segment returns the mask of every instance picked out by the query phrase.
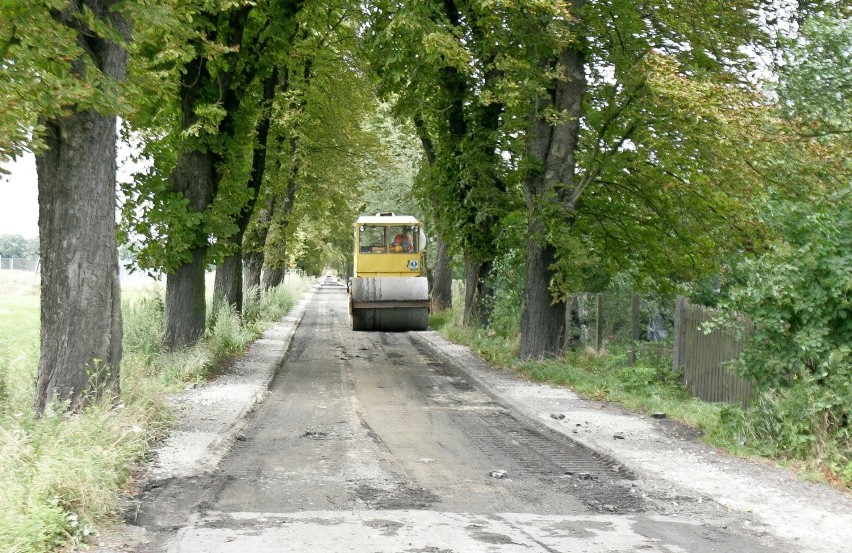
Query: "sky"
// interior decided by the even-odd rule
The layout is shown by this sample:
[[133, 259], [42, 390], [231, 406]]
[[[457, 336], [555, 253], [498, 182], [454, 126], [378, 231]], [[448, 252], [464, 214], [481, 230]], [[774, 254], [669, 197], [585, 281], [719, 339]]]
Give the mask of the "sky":
[[[11, 173], [7, 175], [0, 173], [0, 235], [9, 234], [17, 234], [27, 238], [34, 238], [38, 236], [38, 195], [35, 156], [31, 153], [26, 153], [13, 162], [0, 163], [0, 167]], [[130, 144], [120, 140], [117, 144], [117, 178], [119, 182], [130, 181], [132, 172], [143, 171], [147, 164], [143, 162], [135, 162], [130, 158], [142, 151], [138, 139]]]
[[34, 156], [28, 153], [12, 163], [3, 163], [2, 168], [12, 173], [8, 175], [0, 174], [0, 235], [7, 234], [18, 234], [28, 238], [35, 238], [38, 234], [38, 196], [35, 160]]

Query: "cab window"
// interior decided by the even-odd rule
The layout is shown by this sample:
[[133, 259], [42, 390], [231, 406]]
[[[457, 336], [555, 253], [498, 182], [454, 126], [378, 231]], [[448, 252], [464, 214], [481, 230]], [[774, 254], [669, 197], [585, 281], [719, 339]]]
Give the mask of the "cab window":
[[390, 251], [393, 253], [417, 253], [419, 250], [418, 238], [419, 234], [417, 227], [409, 226], [389, 226]]
[[363, 225], [360, 230], [360, 253], [385, 253], [387, 250], [387, 244], [386, 233], [387, 227], [381, 226]]

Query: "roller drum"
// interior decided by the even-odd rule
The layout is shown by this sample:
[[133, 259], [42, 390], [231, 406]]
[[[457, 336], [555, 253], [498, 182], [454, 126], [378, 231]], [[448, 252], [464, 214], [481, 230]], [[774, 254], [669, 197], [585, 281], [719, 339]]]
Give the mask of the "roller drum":
[[395, 331], [426, 330], [428, 326], [429, 300], [428, 293], [428, 283], [426, 277], [357, 277], [352, 280], [350, 301], [353, 330], [374, 331]]

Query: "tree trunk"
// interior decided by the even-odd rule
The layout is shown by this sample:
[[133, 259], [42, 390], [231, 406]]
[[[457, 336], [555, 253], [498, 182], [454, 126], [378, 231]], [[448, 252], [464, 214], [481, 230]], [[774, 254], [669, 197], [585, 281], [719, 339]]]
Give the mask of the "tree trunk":
[[[206, 311], [205, 294], [205, 259], [208, 245], [207, 235], [199, 224], [190, 231], [194, 233], [193, 242], [190, 246], [190, 260], [179, 266], [167, 276], [166, 305], [164, 316], [164, 348], [173, 349], [189, 345], [204, 335]], [[189, 144], [181, 154], [169, 177], [171, 188], [189, 200], [188, 210], [204, 213], [211, 204], [216, 193], [218, 180], [216, 165], [219, 159], [212, 151]], [[212, 78], [204, 55], [200, 53], [188, 65], [181, 79], [180, 95], [181, 105], [181, 127], [186, 130], [196, 123], [197, 117], [195, 110]]]
[[470, 326], [487, 326], [489, 321], [493, 302], [493, 289], [488, 281], [492, 267], [492, 261], [477, 261], [470, 257], [465, 258], [465, 302], [463, 324]]
[[[44, 122], [46, 149], [36, 157], [38, 179], [41, 282], [41, 317], [39, 366], [33, 408], [40, 416], [52, 401], [68, 402], [67, 408], [76, 410], [106, 393], [117, 394], [120, 388], [120, 365], [122, 353], [122, 327], [115, 216], [116, 204], [116, 117], [88, 110]], [[84, 26], [75, 7], [69, 7], [55, 15], [58, 20], [78, 33], [78, 44], [86, 55], [108, 79], [124, 80], [127, 58], [123, 48]], [[121, 32], [126, 30], [125, 24], [112, 10], [114, 2], [82, 2], [101, 21], [108, 22]], [[85, 61], [81, 58], [73, 62], [73, 72], [77, 78], [86, 79]]]
[[[218, 305], [222, 302], [227, 304], [233, 306], [236, 313], [241, 313], [243, 305], [243, 262], [242, 249], [238, 248], [236, 252], [222, 260], [216, 268], [214, 283], [214, 304]], [[235, 240], [241, 241], [242, 237], [238, 235]]]
[[260, 252], [251, 252], [244, 255], [243, 264], [243, 292], [246, 297], [251, 293], [259, 294], [261, 283], [261, 275], [264, 256], [262, 251]]
[[252, 288], [256, 288], [255, 292], [259, 295], [261, 291], [261, 279], [262, 271], [265, 261], [265, 248], [277, 197], [271, 190], [266, 189], [264, 204], [260, 211], [256, 214], [254, 224], [250, 226], [243, 240], [244, 259], [243, 278], [244, 294], [248, 293]]
[[[554, 246], [547, 243], [545, 223], [557, 218], [570, 226], [582, 189], [576, 179], [576, 157], [585, 85], [585, 57], [576, 44], [563, 51], [555, 60], [547, 60], [545, 67], [561, 69], [566, 77], [551, 81], [547, 95], [537, 98], [528, 136], [527, 154], [530, 160], [538, 162], [539, 170], [529, 172], [524, 182], [528, 224], [527, 256], [519, 357], [523, 359], [543, 357], [559, 353], [564, 342], [564, 318], [565, 302], [555, 300], [549, 288], [555, 274], [552, 267], [556, 258]], [[555, 123], [544, 119], [550, 109], [567, 115]], [[575, 0], [571, 5], [571, 13], [579, 15], [583, 0]]]
[[527, 243], [526, 270], [526, 280], [523, 295], [523, 308], [521, 321], [522, 335], [521, 348], [518, 356], [523, 359], [538, 358], [560, 352], [564, 343], [566, 303], [555, 301], [550, 290], [550, 285], [552, 274], [550, 267], [556, 260], [555, 248], [540, 239], [544, 232], [544, 226], [541, 221], [534, 221], [529, 224], [530, 231]]
[[[166, 288], [166, 303], [164, 315], [164, 347], [171, 350], [192, 344], [204, 335], [206, 319], [205, 278], [207, 239], [201, 229], [197, 229], [195, 248], [190, 252], [191, 260], [183, 264], [167, 275]], [[182, 154], [170, 177], [173, 188], [189, 199], [189, 207], [198, 212], [204, 212], [212, 201], [216, 189], [215, 162], [214, 156], [208, 152], [189, 151]]]
[[200, 248], [192, 251], [192, 261], [182, 265], [173, 273], [167, 275], [165, 312], [164, 347], [170, 351], [193, 343], [204, 335], [205, 327], [206, 308], [205, 289], [206, 248]]
[[432, 271], [432, 286], [431, 299], [433, 311], [440, 311], [452, 308], [452, 269], [447, 244], [439, 234], [436, 238], [436, 246], [435, 261]]
[[267, 268], [263, 271], [261, 289], [264, 293], [281, 284], [284, 280], [286, 270], [282, 267], [278, 268]]

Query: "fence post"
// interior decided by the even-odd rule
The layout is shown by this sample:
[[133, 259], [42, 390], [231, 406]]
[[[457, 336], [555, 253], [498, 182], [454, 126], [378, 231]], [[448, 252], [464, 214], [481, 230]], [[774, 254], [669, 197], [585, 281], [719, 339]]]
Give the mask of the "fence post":
[[596, 293], [596, 325], [595, 350], [597, 354], [601, 354], [603, 343], [603, 293]]
[[683, 296], [677, 296], [674, 313], [674, 339], [673, 360], [672, 369], [676, 372], [682, 369], [686, 366], [687, 349], [686, 331], [687, 333], [687, 316], [689, 304], [688, 299]]
[[569, 297], [565, 305], [564, 327], [563, 352], [567, 352], [571, 349], [572, 331], [572, 326], [573, 322], [572, 317], [572, 312], [574, 297], [572, 293]]
[[628, 357], [628, 364], [631, 365], [635, 364], [639, 355], [638, 352], [640, 333], [640, 295], [634, 293], [631, 297], [631, 348]]

